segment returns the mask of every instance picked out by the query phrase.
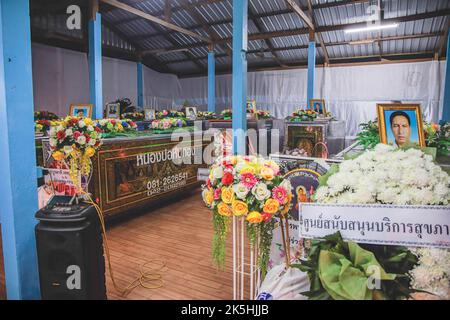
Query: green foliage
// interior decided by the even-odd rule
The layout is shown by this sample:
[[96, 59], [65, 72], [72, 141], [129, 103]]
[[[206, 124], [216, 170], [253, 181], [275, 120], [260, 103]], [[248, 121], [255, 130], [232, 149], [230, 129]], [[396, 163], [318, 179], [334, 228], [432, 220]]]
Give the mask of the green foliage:
[[[417, 263], [417, 257], [410, 252], [407, 248], [396, 246], [370, 245], [360, 245], [361, 248], [372, 252], [375, 256], [378, 262], [387, 273], [396, 274], [395, 280], [381, 280], [381, 290], [374, 293], [374, 297], [386, 299], [403, 299], [409, 297], [411, 293], [416, 292], [410, 288], [410, 279], [407, 274]], [[343, 240], [340, 233], [339, 232], [327, 236], [322, 240], [312, 240], [311, 247], [307, 260], [301, 261], [301, 263], [293, 266], [307, 273], [311, 284], [309, 292], [301, 293], [312, 300], [332, 300], [331, 296], [324, 287], [319, 276], [319, 255], [322, 250], [341, 254], [350, 260], [350, 256], [348, 243]]]
[[213, 227], [214, 231], [212, 247], [212, 253], [213, 261], [219, 268], [223, 268], [225, 263], [226, 249], [226, 241], [227, 235], [229, 231], [230, 218], [221, 215], [215, 210], [213, 214]]
[[377, 120], [373, 121], [369, 121], [368, 123], [364, 123], [360, 124], [361, 130], [361, 132], [357, 134], [357, 139], [358, 143], [364, 147], [364, 149], [371, 149], [375, 147], [376, 145], [380, 143], [378, 124]]

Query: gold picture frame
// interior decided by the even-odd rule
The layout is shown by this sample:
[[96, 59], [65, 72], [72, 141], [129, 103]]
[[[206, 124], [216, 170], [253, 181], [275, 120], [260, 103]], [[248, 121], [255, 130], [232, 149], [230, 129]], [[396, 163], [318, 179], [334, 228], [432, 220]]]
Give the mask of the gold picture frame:
[[[70, 116], [74, 116], [78, 117], [79, 116], [83, 117], [92, 118], [93, 106], [92, 104], [70, 104]], [[82, 112], [84, 114], [79, 114]]]
[[[326, 115], [327, 111], [326, 109], [325, 100], [323, 99], [310, 99], [309, 103], [310, 109], [311, 109], [319, 113], [320, 114]], [[321, 106], [321, 107], [317, 105], [320, 104]]]
[[[378, 125], [379, 127], [380, 142], [385, 144], [396, 145], [400, 147], [404, 147], [414, 145], [422, 147], [426, 146], [425, 141], [422, 116], [420, 104], [377, 104]], [[387, 119], [389, 121], [389, 125], [385, 124]], [[398, 124], [394, 122], [397, 117]]]

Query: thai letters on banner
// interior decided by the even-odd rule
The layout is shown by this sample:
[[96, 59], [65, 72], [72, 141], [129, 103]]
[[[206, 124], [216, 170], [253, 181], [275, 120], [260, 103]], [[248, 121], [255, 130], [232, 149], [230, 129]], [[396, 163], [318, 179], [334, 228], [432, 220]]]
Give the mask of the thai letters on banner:
[[321, 238], [327, 235], [340, 231], [344, 239], [360, 243], [425, 247], [450, 248], [450, 206], [405, 206], [383, 205], [347, 205], [307, 203], [300, 203], [299, 212], [300, 221], [299, 234], [301, 238]]

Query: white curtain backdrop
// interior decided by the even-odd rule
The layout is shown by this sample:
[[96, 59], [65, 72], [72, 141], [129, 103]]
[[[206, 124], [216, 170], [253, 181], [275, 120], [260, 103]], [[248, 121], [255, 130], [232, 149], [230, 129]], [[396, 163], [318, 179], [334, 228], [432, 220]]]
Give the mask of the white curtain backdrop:
[[[445, 62], [427, 62], [345, 67], [316, 68], [315, 97], [326, 99], [326, 107], [339, 119], [347, 120], [347, 137], [355, 136], [358, 131], [358, 124], [376, 118], [376, 103], [399, 101], [406, 103], [420, 103], [426, 120], [437, 121], [442, 111], [441, 104]], [[38, 44], [32, 44], [33, 62], [34, 101], [36, 110], [50, 110], [63, 117], [68, 113], [70, 103], [89, 103], [89, 80], [87, 54]], [[248, 73], [248, 99], [255, 99], [259, 109], [268, 110], [277, 118], [284, 118], [297, 109], [306, 107], [307, 70], [303, 69], [296, 70], [257, 72]], [[205, 110], [207, 105], [207, 77], [179, 79], [174, 75], [159, 73], [144, 66], [144, 105], [155, 109], [174, 108], [181, 105], [185, 100]], [[135, 104], [137, 99], [136, 76], [136, 63], [103, 57], [103, 98], [105, 103], [127, 96]], [[216, 79], [216, 105], [218, 111], [231, 107], [231, 75], [218, 75]]]
[[[315, 82], [315, 98], [322, 98], [326, 100], [326, 107], [339, 119], [347, 120], [347, 136], [355, 136], [358, 131], [358, 124], [376, 118], [376, 104], [397, 101], [405, 103], [417, 103], [421, 104], [425, 120], [438, 121], [441, 111], [439, 107], [442, 93], [445, 62], [423, 62], [421, 63], [410, 63], [345, 67], [317, 68]], [[256, 100], [258, 109], [269, 110], [276, 118], [288, 117], [295, 109], [306, 107], [307, 70], [302, 68], [297, 70], [257, 72], [248, 73], [248, 98]], [[182, 97], [192, 103], [201, 106], [204, 110], [207, 105], [207, 77], [180, 79], [182, 90]], [[216, 106], [220, 110], [231, 107], [231, 75], [221, 75], [216, 77]]]

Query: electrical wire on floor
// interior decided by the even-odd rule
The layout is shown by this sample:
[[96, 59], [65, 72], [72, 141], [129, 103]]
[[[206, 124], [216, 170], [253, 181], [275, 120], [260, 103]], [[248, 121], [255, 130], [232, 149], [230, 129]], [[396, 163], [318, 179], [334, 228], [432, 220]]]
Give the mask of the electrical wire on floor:
[[92, 205], [96, 210], [101, 226], [104, 243], [105, 254], [107, 259], [109, 274], [115, 289], [124, 297], [125, 297], [137, 287], [142, 287], [146, 289], [158, 289], [164, 287], [164, 282], [162, 278], [162, 273], [167, 271], [166, 261], [160, 259], [156, 259], [148, 261], [140, 265], [139, 272], [140, 274], [124, 288], [121, 288], [117, 283], [115, 279], [110, 256], [110, 251], [106, 232], [106, 228], [103, 214], [101, 209], [98, 204], [94, 202], [89, 193], [84, 192], [81, 194], [85, 197], [85, 202]]

